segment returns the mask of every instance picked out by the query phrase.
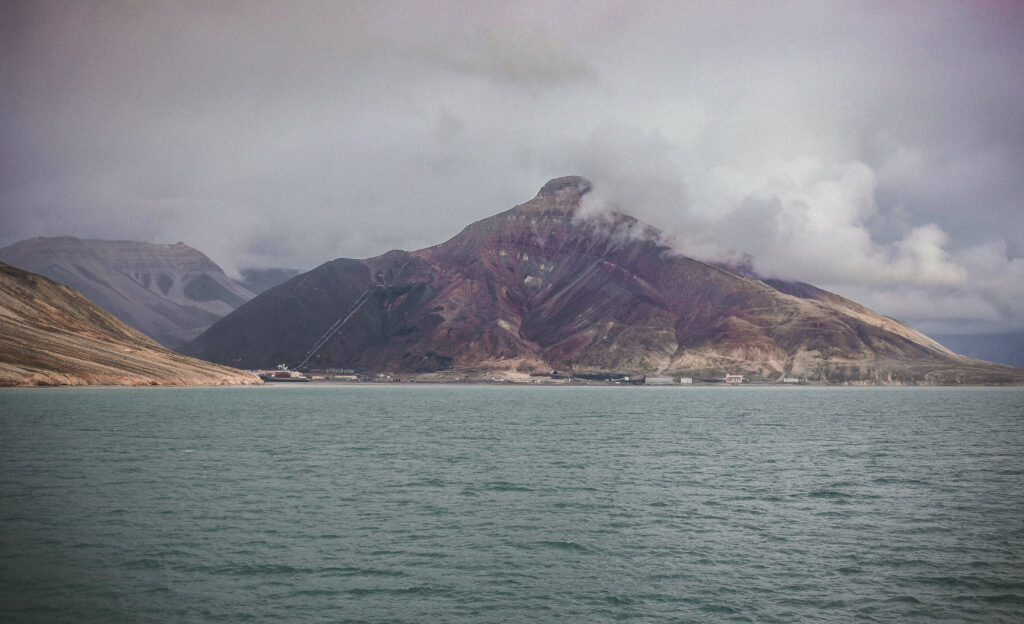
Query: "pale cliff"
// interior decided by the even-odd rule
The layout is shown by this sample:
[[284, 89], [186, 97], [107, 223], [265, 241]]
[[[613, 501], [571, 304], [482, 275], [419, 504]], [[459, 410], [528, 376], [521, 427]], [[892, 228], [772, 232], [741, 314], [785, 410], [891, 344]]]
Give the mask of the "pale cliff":
[[100, 385], [216, 385], [261, 384], [259, 377], [243, 371], [187, 357], [166, 349], [98, 307], [79, 293], [47, 278], [0, 263], [0, 386]]

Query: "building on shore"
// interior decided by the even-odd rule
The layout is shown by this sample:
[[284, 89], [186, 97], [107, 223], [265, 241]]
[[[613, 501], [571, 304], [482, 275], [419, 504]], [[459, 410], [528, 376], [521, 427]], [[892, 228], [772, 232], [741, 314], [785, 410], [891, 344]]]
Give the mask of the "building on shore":
[[674, 385], [675, 383], [674, 379], [670, 377], [645, 377], [645, 385]]

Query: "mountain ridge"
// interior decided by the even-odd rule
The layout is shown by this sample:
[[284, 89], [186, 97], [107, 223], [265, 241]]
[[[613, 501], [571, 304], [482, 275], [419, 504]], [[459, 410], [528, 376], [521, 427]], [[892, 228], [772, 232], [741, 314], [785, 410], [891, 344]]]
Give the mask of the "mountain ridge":
[[[335, 259], [260, 295], [225, 317], [183, 348], [184, 353], [238, 366], [261, 366], [302, 360], [312, 344], [324, 345], [309, 358], [314, 365], [411, 372], [464, 371], [588, 371], [706, 377], [738, 372], [761, 381], [793, 376], [826, 383], [1020, 383], [1024, 372], [959, 356], [919, 332], [846, 299], [808, 284], [759, 279], [674, 253], [656, 229], [622, 213], [581, 211], [581, 200], [591, 188], [587, 180], [572, 176], [549, 181], [532, 200], [471, 224], [444, 243], [412, 252], [394, 250], [370, 259]], [[352, 317], [334, 336], [323, 336], [347, 314]]]
[[0, 261], [49, 278], [73, 288], [118, 318], [168, 347], [176, 347], [196, 336], [216, 321], [253, 297], [252, 293], [226, 275], [221, 268], [203, 253], [183, 243], [159, 244], [120, 240], [81, 239], [69, 236], [30, 238], [0, 249]]

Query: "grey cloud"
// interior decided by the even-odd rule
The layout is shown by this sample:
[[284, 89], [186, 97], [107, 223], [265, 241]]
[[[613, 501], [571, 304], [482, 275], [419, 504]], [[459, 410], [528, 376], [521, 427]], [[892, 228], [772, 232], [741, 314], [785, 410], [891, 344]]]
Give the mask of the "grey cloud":
[[580, 57], [567, 48], [565, 44], [551, 33], [540, 27], [530, 27], [520, 24], [504, 24], [489, 29], [475, 54], [457, 60], [455, 64], [459, 69], [471, 73], [479, 73], [492, 76], [502, 81], [532, 86], [545, 87], [594, 79], [595, 73]]
[[624, 124], [603, 123], [579, 141], [570, 141], [559, 144], [545, 155], [553, 168], [576, 172], [595, 183], [595, 194], [610, 207], [627, 212], [641, 219], [664, 221], [686, 218], [687, 197], [685, 183], [675, 156], [678, 147], [658, 132]]
[[[440, 243], [469, 223], [526, 200], [549, 178], [570, 174], [590, 176], [601, 199], [670, 233], [689, 254], [710, 258], [751, 254], [758, 269], [835, 288], [913, 323], [1024, 328], [1024, 312], [1013, 300], [1023, 279], [1017, 267], [1024, 254], [1024, 120], [1017, 109], [1024, 86], [1024, 9], [1015, 4], [804, 2], [759, 6], [740, 3], [699, 4], [597, 0], [588, 3], [354, 2], [38, 2], [0, 6], [0, 220], [0, 245], [36, 235], [76, 234], [95, 237], [190, 242], [230, 270], [253, 264], [310, 267], [337, 256], [361, 257]], [[924, 318], [929, 309], [948, 318]]]

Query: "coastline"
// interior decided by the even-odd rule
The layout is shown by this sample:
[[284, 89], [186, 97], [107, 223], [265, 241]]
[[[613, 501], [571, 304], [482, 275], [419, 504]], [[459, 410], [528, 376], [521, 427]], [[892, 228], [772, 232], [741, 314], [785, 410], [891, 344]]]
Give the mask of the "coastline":
[[311, 388], [375, 387], [406, 388], [420, 386], [459, 387], [559, 388], [604, 388], [608, 387], [673, 389], [704, 388], [755, 388], [759, 389], [838, 388], [1023, 388], [1024, 383], [953, 384], [851, 383], [833, 383], [811, 382], [797, 384], [768, 382], [752, 382], [740, 384], [727, 384], [720, 382], [696, 382], [688, 384], [626, 384], [610, 382], [595, 382], [587, 381], [562, 383], [458, 380], [446, 381], [431, 380], [427, 381], [346, 381], [312, 380], [305, 383], [266, 383], [259, 381], [251, 383], [203, 383], [81, 384], [12, 384], [0, 385], [0, 390], [13, 389], [31, 390], [78, 389], [132, 389], [205, 388]]

